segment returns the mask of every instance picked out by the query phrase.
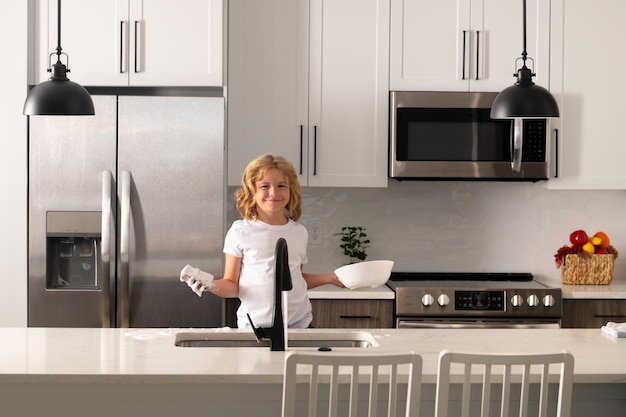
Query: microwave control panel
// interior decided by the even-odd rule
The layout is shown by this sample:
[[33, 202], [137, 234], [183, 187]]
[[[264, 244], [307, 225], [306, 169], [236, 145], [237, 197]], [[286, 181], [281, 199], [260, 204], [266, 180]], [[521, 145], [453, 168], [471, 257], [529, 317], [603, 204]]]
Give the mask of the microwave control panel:
[[524, 134], [523, 132], [524, 139], [522, 153], [522, 162], [545, 162], [546, 158], [546, 119], [529, 119], [524, 121]]

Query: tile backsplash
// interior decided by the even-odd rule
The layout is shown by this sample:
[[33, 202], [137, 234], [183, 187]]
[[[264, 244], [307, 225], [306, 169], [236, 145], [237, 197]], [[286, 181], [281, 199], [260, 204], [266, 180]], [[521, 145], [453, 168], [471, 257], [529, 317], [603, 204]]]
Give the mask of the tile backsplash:
[[[361, 226], [366, 228], [371, 245], [368, 251], [368, 260], [390, 259], [395, 261], [394, 271], [447, 272], [532, 272], [537, 279], [547, 281], [560, 280], [560, 271], [556, 269], [553, 256], [559, 247], [568, 243], [569, 233], [580, 228], [591, 234], [601, 230], [608, 234], [612, 243], [618, 250], [622, 249], [626, 258], [626, 194], [622, 191], [561, 191], [547, 189], [546, 183], [504, 182], [409, 181], [401, 182], [390, 180], [388, 188], [303, 188], [303, 215], [300, 222], [307, 226], [310, 221], [322, 222], [322, 241], [318, 244], [309, 244], [309, 262], [303, 270], [310, 272], [321, 272], [333, 269], [349, 261], [339, 248], [340, 238], [336, 235], [343, 226]], [[618, 257], [615, 266], [614, 280], [626, 280], [626, 261]], [[238, 217], [234, 204], [233, 194], [236, 187], [229, 188], [228, 224]]]

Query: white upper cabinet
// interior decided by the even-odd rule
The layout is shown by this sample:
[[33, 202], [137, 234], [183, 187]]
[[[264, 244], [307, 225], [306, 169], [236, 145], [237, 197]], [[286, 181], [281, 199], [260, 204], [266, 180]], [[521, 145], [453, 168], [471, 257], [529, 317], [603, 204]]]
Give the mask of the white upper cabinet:
[[[222, 0], [64, 0], [62, 4], [61, 27], [61, 47], [69, 56], [70, 79], [86, 86], [222, 86], [222, 65], [223, 21]], [[57, 2], [52, 0], [40, 0], [38, 11], [39, 30], [37, 83], [50, 77], [46, 71], [49, 54], [57, 50]]]
[[301, 185], [344, 187], [387, 187], [389, 0], [274, 0], [252, 5], [248, 2], [231, 1], [229, 5], [228, 150], [229, 185], [240, 185], [242, 172], [250, 160], [263, 153], [280, 154], [289, 159], [300, 174]]
[[626, 60], [626, 55], [614, 47], [626, 38], [626, 27], [623, 20], [626, 15], [626, 2], [622, 0], [605, 0], [600, 5], [584, 0], [552, 0], [552, 54], [550, 87], [560, 106], [561, 118], [553, 120], [553, 135], [558, 139], [557, 154], [557, 178], [548, 181], [550, 189], [626, 189], [626, 164], [623, 157], [626, 152], [626, 131], [623, 124], [626, 87], [622, 81]]
[[310, 0], [309, 63], [308, 166], [308, 184], [318, 186], [351, 186], [376, 187], [387, 186], [388, 143], [389, 5], [389, 0]]
[[[390, 90], [441, 91], [499, 91], [515, 83], [514, 73], [521, 64], [515, 62], [523, 48], [523, 6], [520, 0], [391, 0]], [[534, 62], [537, 83], [546, 87], [549, 79], [548, 63], [549, 59], [550, 2], [542, 0], [528, 0], [527, 5], [527, 51]]]
[[[242, 175], [248, 163], [261, 154], [269, 153], [282, 155], [289, 160], [300, 174], [301, 183], [306, 184], [306, 162], [304, 150], [306, 145], [305, 126], [299, 126], [298, 112], [306, 111], [306, 90], [303, 104], [299, 99], [298, 78], [298, 64], [302, 61], [307, 62], [308, 46], [297, 36], [299, 21], [305, 18], [308, 2], [289, 0], [268, 0], [262, 1], [230, 0], [228, 8], [228, 86], [227, 91], [228, 125], [228, 185], [240, 186]], [[302, 76], [306, 85], [306, 68]]]

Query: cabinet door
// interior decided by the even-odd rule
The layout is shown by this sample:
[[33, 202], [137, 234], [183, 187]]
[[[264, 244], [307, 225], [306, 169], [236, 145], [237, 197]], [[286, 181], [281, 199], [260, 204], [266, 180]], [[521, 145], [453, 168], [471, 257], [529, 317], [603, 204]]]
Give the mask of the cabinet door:
[[[471, 9], [472, 45], [473, 49], [470, 55], [470, 91], [490, 91], [497, 92], [516, 83], [515, 71], [521, 66], [522, 61], [515, 62], [521, 55], [523, 48], [523, 6], [520, 0], [472, 0]], [[549, 1], [528, 0], [526, 13], [527, 23], [527, 43], [526, 47], [528, 54], [527, 66], [537, 73], [534, 82], [548, 89], [549, 76], [550, 6]]]
[[617, 40], [626, 39], [626, 27], [623, 23], [623, 18], [626, 14], [626, 2], [619, 0], [607, 0], [602, 3], [602, 8], [592, 7], [585, 0], [552, 0], [552, 55], [550, 88], [559, 102], [561, 117], [552, 122], [557, 129], [553, 134], [558, 135], [558, 177], [548, 182], [551, 189], [626, 189], [626, 167], [624, 163], [622, 150], [626, 143], [626, 132], [623, 128], [623, 100], [626, 93], [626, 86], [620, 81], [623, 77], [623, 69], [626, 65], [626, 55], [615, 51], [610, 45]]
[[306, 141], [306, 120], [308, 112], [307, 97], [308, 75], [308, 35], [304, 36], [308, 31], [308, 0], [270, 0], [264, 1], [230, 0], [228, 13], [228, 185], [241, 186], [241, 178], [246, 166], [251, 160], [264, 153], [280, 154], [292, 162], [299, 174], [301, 184], [306, 185], [307, 178]]
[[[165, 0], [64, 0], [62, 4], [62, 22], [61, 45], [69, 57], [70, 79], [83, 85], [91, 86], [222, 86], [222, 0], [180, 0], [176, 2]], [[39, 40], [36, 83], [45, 80], [50, 77], [45, 71], [49, 54], [57, 49], [57, 2], [52, 0], [41, 0], [37, 11], [41, 29]]]
[[308, 173], [308, 185], [313, 186], [387, 187], [388, 99], [388, 66], [389, 0], [310, 0], [309, 60]]
[[[82, 85], [99, 86], [128, 85], [128, 76], [124, 69], [126, 65], [123, 44], [127, 39], [125, 35], [127, 28], [123, 22], [127, 21], [129, 0], [63, 0], [61, 11], [61, 45], [68, 58], [62, 56], [62, 61], [71, 71], [68, 75], [69, 79]], [[39, 0], [37, 11], [40, 31], [38, 40], [35, 84], [47, 80], [51, 75], [46, 72], [49, 54], [55, 51], [58, 44], [57, 23], [58, 9], [56, 0]], [[56, 62], [56, 55], [51, 58]]]
[[610, 321], [617, 322], [622, 322], [626, 321], [626, 300], [588, 299], [569, 299], [563, 301], [562, 328], [598, 328]]
[[135, 86], [222, 86], [222, 0], [178, 0], [174, 2], [170, 0], [130, 0], [129, 29], [129, 84]]
[[[522, 2], [515, 0], [392, 0], [391, 13], [390, 90], [453, 91], [499, 91], [515, 83], [514, 73], [521, 64], [515, 62], [521, 54], [523, 43], [523, 14]], [[527, 51], [534, 61], [534, 68], [538, 75], [536, 82], [547, 87], [549, 54], [549, 1], [529, 0], [527, 4]]]
[[393, 328], [393, 300], [325, 300], [317, 299], [311, 300], [313, 312], [313, 323], [316, 328]]
[[405, 90], [428, 91], [467, 91], [469, 87], [469, 60], [471, 37], [469, 0], [391, 0], [391, 19], [390, 76], [390, 89], [397, 91]]
[[249, 2], [233, 0], [229, 5], [228, 150], [228, 185], [240, 185], [242, 173], [250, 160], [264, 153], [280, 154], [294, 164], [302, 186], [322, 186], [383, 187], [387, 185], [388, 101], [388, 0], [354, 0], [332, 1], [313, 0]]

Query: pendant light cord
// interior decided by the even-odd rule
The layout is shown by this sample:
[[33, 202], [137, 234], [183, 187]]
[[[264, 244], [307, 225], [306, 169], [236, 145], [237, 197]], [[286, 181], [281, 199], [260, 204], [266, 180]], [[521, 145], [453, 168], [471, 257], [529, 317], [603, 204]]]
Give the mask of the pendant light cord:
[[[32, 88], [29, 92], [24, 105], [23, 114], [30, 116], [38, 115], [55, 116], [95, 115], [95, 111], [93, 101], [87, 90], [79, 84], [70, 81], [67, 76], [69, 69], [61, 61], [61, 55], [65, 55], [69, 66], [69, 58], [67, 54], [62, 52], [61, 41], [61, 0], [57, 0], [57, 29], [58, 45], [55, 52], [49, 53], [47, 71], [52, 74], [48, 80], [40, 83]], [[57, 62], [52, 64], [53, 54], [57, 54]]]
[[57, 32], [58, 44], [56, 49], [57, 51], [57, 60], [59, 64], [61, 60], [62, 49], [61, 46], [61, 0], [58, 0], [58, 4], [57, 25]]
[[526, 62], [527, 56], [527, 34], [526, 29], [527, 31], [526, 8], [526, 0], [523, 0], [523, 46], [522, 57], [524, 65], [524, 67]]

